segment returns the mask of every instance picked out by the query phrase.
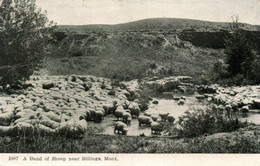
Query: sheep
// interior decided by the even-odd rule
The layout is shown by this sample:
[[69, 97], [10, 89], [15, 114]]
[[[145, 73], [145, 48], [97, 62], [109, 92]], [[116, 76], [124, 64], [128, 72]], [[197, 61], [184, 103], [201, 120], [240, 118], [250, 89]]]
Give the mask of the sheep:
[[195, 97], [198, 101], [202, 101], [205, 97], [204, 95], [196, 95]]
[[41, 120], [40, 123], [41, 124], [45, 126], [52, 128], [50, 129], [55, 129], [59, 127], [60, 125], [61, 124], [57, 122], [49, 119], [50, 118], [45, 118]]
[[20, 134], [24, 136], [26, 136], [33, 135], [35, 131], [35, 129], [33, 125], [25, 122], [20, 122], [16, 124], [16, 125], [18, 129], [18, 135], [20, 135]]
[[0, 115], [0, 125], [6, 125], [10, 124], [11, 121], [14, 117], [14, 111], [10, 111], [12, 110], [8, 111], [7, 111], [1, 114]]
[[114, 116], [118, 119], [116, 120], [119, 120], [119, 118], [123, 118], [123, 114], [125, 111], [121, 109], [117, 109], [114, 114], [116, 115]]
[[232, 109], [236, 111], [238, 110], [238, 103], [234, 102], [232, 102], [231, 105]]
[[54, 135], [55, 133], [55, 129], [53, 129], [44, 125], [40, 124], [39, 125], [38, 123], [37, 128], [39, 131], [41, 135]]
[[157, 122], [152, 122], [151, 125], [151, 130], [152, 134], [161, 134], [161, 131], [163, 131], [163, 129], [161, 125]]
[[120, 121], [119, 121], [115, 123], [114, 133], [118, 132], [117, 133], [119, 134], [120, 132], [122, 135], [126, 135], [128, 131], [127, 126], [126, 124]]
[[160, 116], [153, 114], [155, 115], [151, 115], [151, 117], [153, 121], [157, 121], [159, 117]]
[[146, 112], [148, 111], [144, 112], [144, 115], [147, 116], [151, 117], [152, 112], [151, 114], [151, 112]]
[[178, 105], [184, 105], [184, 102], [186, 102], [182, 99], [181, 98], [178, 102]]
[[127, 100], [125, 100], [123, 104], [123, 108], [126, 109], [128, 109], [130, 104], [131, 103]]
[[144, 124], [148, 126], [151, 126], [151, 124], [153, 121], [151, 117], [143, 116], [139, 116], [141, 117], [138, 117], [139, 126], [142, 126], [140, 125]]
[[85, 132], [86, 132], [87, 127], [87, 123], [86, 120], [82, 119], [84, 120], [78, 120], [72, 119], [66, 122], [61, 122], [60, 125], [55, 131], [56, 132], [59, 134], [64, 135], [67, 137], [72, 138], [81, 138], [83, 137]]
[[249, 112], [249, 106], [243, 106], [241, 109], [242, 112], [245, 113]]
[[176, 102], [182, 98], [175, 96], [173, 96], [173, 97], [173, 98]]
[[125, 123], [129, 123], [130, 125], [132, 118], [132, 117], [130, 113], [128, 112], [124, 112], [123, 115], [123, 122]]
[[131, 112], [132, 117], [137, 117], [138, 118], [140, 113], [140, 109], [138, 105], [131, 105], [130, 104], [129, 109]]
[[225, 108], [227, 112], [230, 112], [232, 108], [231, 105], [226, 105]]
[[185, 96], [181, 96], [181, 98], [179, 99], [186, 100], [186, 97]]
[[99, 110], [95, 112], [94, 121], [96, 123], [101, 123], [101, 122], [104, 118], [104, 113], [100, 110]]
[[103, 104], [103, 109], [104, 109], [106, 114], [110, 114], [114, 112], [115, 110], [114, 109], [114, 105], [112, 104], [105, 104], [104, 106]]
[[90, 112], [90, 116], [91, 114], [90, 119], [93, 120], [94, 120], [95, 114], [96, 113], [95, 109], [91, 109], [89, 110]]
[[91, 114], [90, 110], [86, 110], [86, 120], [90, 121], [91, 119]]
[[61, 120], [60, 116], [59, 116], [53, 112], [51, 111], [49, 112], [47, 112], [44, 114], [52, 120], [58, 122], [60, 122], [60, 118]]
[[159, 113], [160, 118], [161, 116], [161, 121], [166, 121], [169, 114], [170, 113]]

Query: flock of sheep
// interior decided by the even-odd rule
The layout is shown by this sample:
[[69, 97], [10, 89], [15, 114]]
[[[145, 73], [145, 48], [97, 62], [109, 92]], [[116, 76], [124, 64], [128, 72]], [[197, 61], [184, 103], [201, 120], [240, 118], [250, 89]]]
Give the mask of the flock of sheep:
[[[117, 120], [114, 127], [114, 133], [127, 134], [127, 127], [131, 122], [133, 118], [137, 118], [140, 126], [146, 126], [151, 127], [151, 132], [155, 134], [160, 134], [163, 129], [161, 125], [160, 121], [166, 121], [172, 124], [175, 120], [173, 115], [169, 113], [162, 113], [152, 114], [147, 111], [141, 114], [140, 105], [138, 98], [131, 100], [133, 94], [138, 96], [138, 82], [131, 82], [125, 83], [125, 88], [118, 86], [113, 86], [111, 80], [92, 76], [51, 76], [39, 77], [35, 76], [28, 82], [32, 86], [28, 88], [21, 95], [12, 95], [12, 97], [5, 100], [0, 100], [0, 136], [30, 135], [35, 132], [47, 135], [60, 134], [78, 138], [83, 136], [87, 129], [87, 121], [93, 121], [100, 124], [106, 115], [113, 114]], [[238, 87], [226, 88], [218, 87], [214, 89], [212, 94], [207, 93], [195, 96], [200, 101], [205, 100], [215, 103], [218, 109], [225, 109], [231, 111], [238, 111], [247, 112], [251, 109], [260, 109], [260, 86], [248, 86], [246, 87]], [[180, 105], [185, 104], [185, 97], [175, 97], [172, 98]], [[153, 101], [154, 104], [158, 104], [158, 101]]]
[[209, 102], [215, 103], [215, 107], [217, 107], [221, 110], [226, 110], [230, 112], [241, 112], [246, 113], [253, 109], [258, 110], [260, 109], [260, 86], [252, 86], [236, 87], [232, 87], [226, 88], [214, 85], [210, 86], [205, 86], [206, 92], [209, 91], [213, 92], [213, 94], [208, 94], [206, 93], [202, 95], [196, 95], [195, 97], [200, 101], [204, 100], [205, 99]]
[[112, 86], [111, 80], [92, 76], [44, 76], [40, 77], [35, 76], [27, 83], [32, 85], [28, 88], [21, 95], [13, 95], [7, 99], [1, 98], [0, 107], [0, 136], [30, 135], [36, 132], [42, 135], [53, 135], [57, 134], [66, 135], [70, 137], [82, 137], [87, 130], [87, 121], [93, 121], [96, 123], [100, 123], [106, 115], [120, 109], [124, 103], [129, 103], [129, 108], [132, 112], [131, 117], [127, 113], [126, 121], [133, 116], [138, 116], [140, 111], [138, 104], [138, 100], [132, 101], [128, 101], [128, 96], [130, 96], [129, 90], [116, 86]]
[[[114, 114], [118, 121], [115, 123], [114, 132], [126, 135], [128, 130], [127, 126], [130, 122], [131, 124], [132, 117], [138, 119], [138, 123], [140, 127], [141, 126], [151, 127], [151, 133], [160, 135], [163, 130], [163, 125], [159, 122], [168, 122], [169, 124], [173, 124], [175, 120], [174, 116], [171, 112], [174, 110], [162, 111], [146, 111], [142, 114], [139, 117], [140, 111], [137, 104], [133, 106], [126, 103], [122, 106], [124, 107], [119, 106], [114, 113]], [[184, 105], [186, 99], [183, 95], [182, 97], [174, 97], [174, 99], [178, 104], [179, 105]], [[156, 105], [158, 104], [158, 100], [154, 100], [150, 103]]]
[[[4, 136], [31, 135], [35, 133], [39, 133], [42, 135], [52, 135], [59, 134], [77, 138], [82, 137], [87, 130], [88, 121], [93, 121], [96, 123], [101, 123], [107, 114], [113, 114], [119, 121], [115, 123], [115, 132], [122, 134], [127, 134], [127, 124], [131, 123], [132, 118], [137, 118], [140, 126], [145, 125], [151, 127], [151, 131], [154, 133], [160, 133], [162, 129], [158, 122], [159, 119], [173, 123], [175, 119], [172, 115], [162, 113], [158, 115], [141, 114], [138, 98], [132, 99], [133, 95], [139, 96], [138, 85], [136, 81], [124, 83], [126, 87], [113, 86], [111, 80], [92, 76], [74, 76], [34, 76], [27, 83], [31, 85], [21, 94], [16, 94], [5, 99], [1, 97], [0, 108], [0, 136]], [[180, 103], [183, 104], [182, 99]]]

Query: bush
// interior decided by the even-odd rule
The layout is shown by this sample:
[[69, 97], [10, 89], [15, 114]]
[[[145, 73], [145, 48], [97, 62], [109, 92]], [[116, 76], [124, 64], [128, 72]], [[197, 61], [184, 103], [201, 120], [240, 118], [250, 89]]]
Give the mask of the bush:
[[212, 76], [211, 76], [214, 81], [221, 80], [222, 80], [228, 77], [227, 66], [224, 62], [225, 61], [219, 61], [221, 60], [217, 61], [218, 62], [214, 63], [212, 74]]
[[4, 0], [0, 8], [0, 51], [0, 79], [1, 77], [0, 83], [5, 89], [8, 85], [12, 86], [16, 86], [20, 85], [32, 75], [35, 70], [39, 69], [43, 60], [45, 52], [47, 49], [47, 43], [51, 40], [52, 36], [51, 34], [53, 30], [53, 22], [49, 22], [46, 16], [46, 10], [43, 14], [41, 11], [36, 5], [34, 0]]
[[175, 126], [172, 130], [173, 130], [181, 137], [194, 137], [205, 134], [211, 134], [221, 132], [229, 132], [234, 131], [241, 127], [243, 127], [248, 124], [240, 122], [235, 114], [236, 113], [231, 113], [220, 110], [217, 108], [213, 106], [214, 107], [200, 108], [194, 108], [188, 111], [183, 115], [179, 117], [179, 121], [178, 121], [180, 128], [176, 130]]

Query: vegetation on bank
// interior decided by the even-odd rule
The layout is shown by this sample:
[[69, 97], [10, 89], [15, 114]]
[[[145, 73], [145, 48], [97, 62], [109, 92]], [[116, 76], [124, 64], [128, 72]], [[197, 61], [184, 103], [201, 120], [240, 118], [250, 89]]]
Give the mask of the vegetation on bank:
[[225, 55], [224, 61], [219, 61], [214, 64], [212, 75], [213, 75], [212, 79], [214, 83], [218, 83], [226, 85], [241, 85], [260, 84], [260, 51], [256, 41], [257, 36], [251, 34], [244, 30], [242, 24], [238, 22], [237, 18], [230, 26], [231, 33], [227, 36], [225, 44], [226, 47], [225, 50], [226, 57]]
[[235, 131], [241, 128], [248, 126], [248, 123], [239, 121], [237, 115], [230, 110], [219, 110], [221, 109], [211, 107], [211, 108], [207, 107], [209, 108], [196, 108], [186, 111], [184, 115], [180, 116], [177, 123], [173, 125], [167, 125], [165, 129], [168, 134], [171, 135], [176, 135], [180, 137], [196, 137], [200, 136], [204, 134], [208, 134], [210, 135], [216, 133], [226, 132], [230, 132]]
[[193, 138], [177, 139], [154, 137], [156, 138], [148, 137], [139, 137], [141, 136], [134, 137], [128, 136], [96, 135], [85, 135], [85, 137], [81, 139], [72, 139], [56, 136], [45, 136], [28, 139], [20, 137], [21, 138], [0, 137], [0, 153], [260, 153], [260, 148], [259, 135], [252, 135], [250, 136], [237, 133], [235, 136], [231, 136], [209, 139], [205, 136]]

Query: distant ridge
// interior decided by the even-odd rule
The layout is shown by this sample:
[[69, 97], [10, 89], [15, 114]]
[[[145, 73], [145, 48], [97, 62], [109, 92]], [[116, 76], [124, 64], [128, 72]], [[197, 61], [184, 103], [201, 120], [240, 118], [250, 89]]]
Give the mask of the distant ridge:
[[[118, 24], [112, 25], [99, 24], [87, 25], [61, 25], [57, 26], [57, 31], [68, 31], [78, 33], [82, 33], [90, 31], [103, 31], [107, 32], [120, 31], [145, 31], [149, 30], [153, 31], [164, 30], [176, 30], [180, 29], [184, 30], [207, 31], [227, 30], [229, 26], [230, 23], [226, 22], [213, 22], [198, 20], [189, 19], [169, 18], [150, 18], [152, 19], [147, 19], [135, 21], [127, 23]], [[252, 31], [260, 31], [260, 26], [255, 25], [245, 24], [243, 23], [245, 29]]]

